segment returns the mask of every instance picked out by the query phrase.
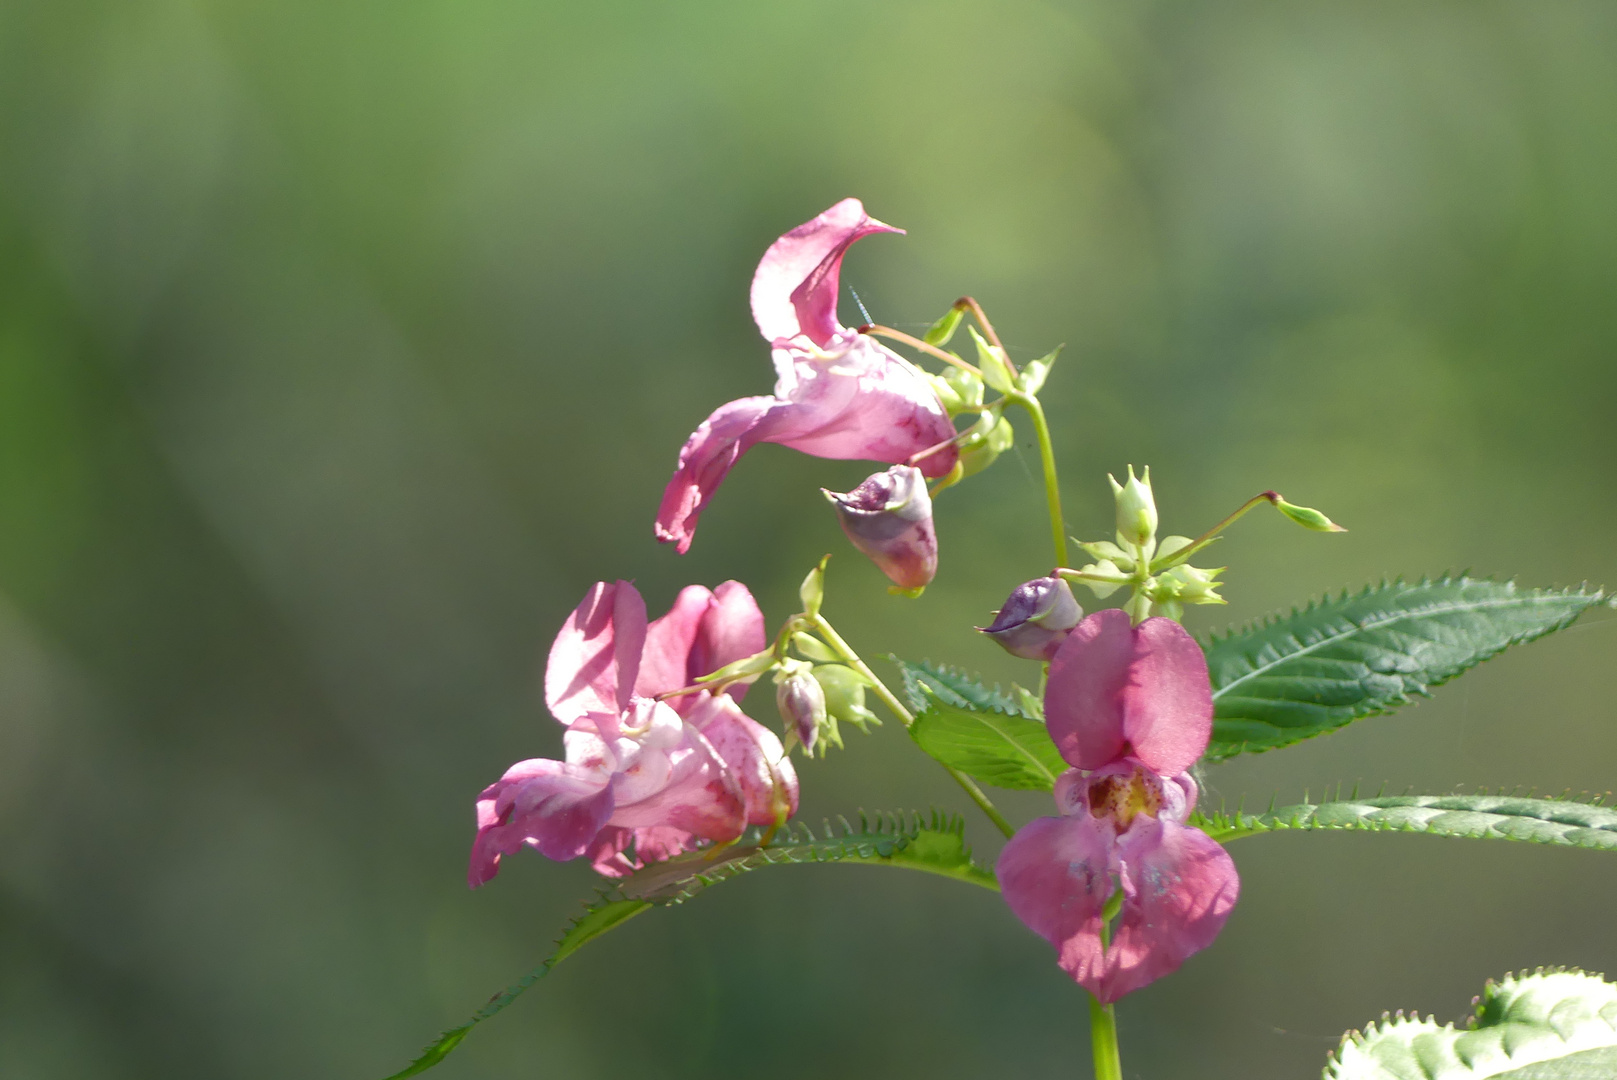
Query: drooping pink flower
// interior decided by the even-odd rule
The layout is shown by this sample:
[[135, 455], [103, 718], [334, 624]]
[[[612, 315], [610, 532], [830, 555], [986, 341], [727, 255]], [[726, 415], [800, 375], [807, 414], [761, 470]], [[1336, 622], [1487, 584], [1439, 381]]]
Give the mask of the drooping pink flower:
[[669, 614], [648, 624], [643, 599], [630, 583], [597, 583], [569, 618], [552, 645], [545, 677], [546, 700], [554, 717], [565, 726], [565, 760], [534, 759], [517, 763], [480, 795], [468, 880], [475, 887], [495, 876], [501, 856], [527, 845], [558, 861], [589, 854], [598, 871], [613, 877], [688, 849], [700, 841], [731, 841], [749, 824], [771, 825], [796, 811], [798, 780], [777, 736], [742, 713], [736, 701], [744, 685], [718, 696], [706, 691], [660, 700], [656, 696], [691, 685], [695, 678], [763, 649], [766, 639], [762, 614], [745, 586], [728, 581], [712, 592], [697, 585], [683, 590]]
[[[1046, 720], [1062, 756], [1073, 766], [1056, 782], [1055, 797], [1060, 816], [1039, 818], [1018, 831], [1000, 855], [995, 871], [1007, 902], [1019, 919], [1057, 948], [1059, 965], [1102, 1002], [1110, 1003], [1172, 971], [1215, 939], [1238, 898], [1240, 879], [1224, 847], [1186, 822], [1198, 791], [1187, 771], [1205, 750], [1210, 737], [1212, 708], [1208, 675], [1202, 651], [1177, 622], [1157, 617], [1132, 627], [1127, 613], [1113, 608], [1085, 618], [1060, 647], [1051, 665], [1045, 697]], [[1107, 904], [1120, 892], [1114, 925], [1106, 926]]]
[[937, 571], [938, 547], [930, 496], [922, 472], [913, 466], [898, 465], [874, 474], [849, 493], [836, 493], [821, 489], [836, 511], [845, 535], [900, 589], [917, 590], [931, 583]]
[[[955, 437], [954, 427], [930, 383], [917, 368], [873, 339], [841, 326], [836, 317], [840, 264], [850, 244], [874, 232], [902, 232], [869, 217], [858, 199], [848, 198], [776, 240], [761, 260], [752, 283], [751, 302], [755, 322], [770, 345], [777, 376], [774, 396], [744, 397], [721, 406], [696, 429], [680, 452], [677, 468], [665, 491], [656, 522], [658, 540], [677, 544], [681, 554], [689, 548], [702, 510], [738, 458], [758, 442], [774, 442], [823, 458], [868, 460], [896, 464]], [[958, 452], [950, 445], [918, 462], [926, 476], [941, 476], [954, 467]]]

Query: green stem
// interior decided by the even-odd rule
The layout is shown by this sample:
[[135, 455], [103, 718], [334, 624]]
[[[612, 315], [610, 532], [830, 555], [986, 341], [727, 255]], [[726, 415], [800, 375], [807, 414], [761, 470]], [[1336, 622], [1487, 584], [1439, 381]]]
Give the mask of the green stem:
[[1103, 1004], [1091, 996], [1090, 1003], [1091, 1035], [1095, 1080], [1122, 1080], [1122, 1074], [1114, 1005]]
[[1275, 502], [1279, 497], [1275, 491], [1265, 491], [1245, 502], [1236, 510], [1212, 528], [1198, 537], [1188, 546], [1179, 550], [1166, 560], [1160, 560], [1149, 567], [1149, 573], [1156, 574], [1184, 563], [1200, 551], [1218, 539], [1221, 532], [1261, 502]]
[[[914, 723], [914, 716], [854, 651], [823, 616], [816, 614], [809, 617], [808, 621], [833, 649], [837, 651], [845, 662], [868, 681], [877, 696], [907, 729]], [[1015, 830], [971, 777], [948, 765], [943, 765], [945, 769], [1007, 838], [1012, 836]]]
[[1036, 397], [1017, 392], [1006, 396], [1009, 400], [1023, 407], [1030, 415], [1039, 444], [1047, 502], [1050, 518], [1057, 566], [1064, 567], [1068, 565], [1068, 549], [1060, 498], [1058, 479], [1050, 431], [1041, 405]]

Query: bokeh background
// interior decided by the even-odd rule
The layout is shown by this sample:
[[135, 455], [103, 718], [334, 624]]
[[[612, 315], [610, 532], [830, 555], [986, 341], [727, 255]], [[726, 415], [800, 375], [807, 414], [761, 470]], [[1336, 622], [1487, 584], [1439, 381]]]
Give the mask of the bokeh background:
[[[685, 558], [653, 543], [650, 520], [681, 441], [713, 405], [772, 385], [745, 300], [753, 264], [773, 237], [850, 193], [910, 235], [864, 240], [843, 275], [879, 321], [924, 327], [962, 292], [980, 297], [1021, 359], [1067, 343], [1048, 388], [1072, 532], [1110, 531], [1105, 471], [1151, 463], [1168, 530], [1194, 533], [1266, 486], [1325, 510], [1353, 532], [1325, 538], [1255, 515], [1222, 544], [1231, 606], [1192, 612], [1202, 631], [1383, 576], [1468, 568], [1540, 585], [1617, 582], [1617, 188], [1617, 6], [1595, 2], [1135, 3], [808, 0], [799, 3], [499, 0], [7, 0], [0, 4], [0, 1074], [10, 1078], [380, 1078], [538, 959], [595, 883], [586, 867], [518, 857], [476, 894], [463, 881], [474, 794], [514, 760], [560, 749], [536, 692], [544, 648], [593, 580], [635, 578], [657, 614], [684, 583], [745, 579], [778, 621], [814, 558], [836, 551], [828, 612], [863, 651], [950, 660], [1004, 679], [1026, 675], [971, 632], [1015, 584], [1050, 564], [1034, 455], [1026, 445], [939, 503], [944, 572], [922, 600], [900, 601], [844, 542], [815, 487], [851, 487], [869, 469], [761, 447], [733, 473]], [[1084, 1000], [995, 896], [929, 877], [825, 865], [758, 873], [603, 938], [474, 1035], [435, 1075], [456, 1078], [1085, 1076]], [[1235, 847], [1245, 896], [1217, 945], [1120, 1007], [1129, 1077], [1313, 1077], [1342, 1031], [1399, 1006], [1457, 1018], [1486, 977], [1538, 963], [1617, 971], [1617, 862], [1598, 854], [1411, 837], [1311, 835], [1249, 839]], [[1211, 769], [1208, 799], [1294, 799], [1340, 781], [1440, 792], [1473, 785], [1607, 790], [1617, 774], [1616, 619], [1598, 612], [1573, 630], [1508, 654], [1412, 708], [1309, 744]], [[967, 805], [893, 724], [802, 770], [809, 818], [855, 809]], [[1043, 797], [1006, 797], [1019, 819], [1046, 812]], [[987, 859], [997, 836], [974, 819], [969, 835]]]

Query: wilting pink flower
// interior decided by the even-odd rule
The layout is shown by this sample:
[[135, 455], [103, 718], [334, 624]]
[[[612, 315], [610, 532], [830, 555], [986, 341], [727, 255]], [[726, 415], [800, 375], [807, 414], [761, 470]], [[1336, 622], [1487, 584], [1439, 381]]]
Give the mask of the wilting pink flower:
[[[902, 232], [867, 216], [859, 200], [848, 198], [776, 240], [761, 260], [752, 283], [751, 300], [755, 322], [771, 347], [777, 378], [774, 395], [742, 398], [723, 405], [698, 427], [681, 450], [676, 470], [665, 491], [655, 527], [659, 541], [676, 543], [681, 554], [689, 548], [702, 510], [740, 455], [759, 442], [779, 443], [818, 457], [899, 463], [955, 437], [955, 428], [923, 372], [873, 339], [841, 326], [836, 317], [840, 264], [850, 244], [874, 232]], [[954, 467], [958, 451], [950, 445], [920, 460], [927, 476], [941, 476]]]
[[886, 471], [873, 474], [851, 492], [840, 494], [821, 489], [836, 510], [842, 529], [856, 548], [869, 557], [898, 588], [910, 590], [922, 588], [931, 582], [936, 573], [938, 552], [930, 495], [922, 472], [913, 466], [896, 465]]
[[480, 795], [468, 880], [475, 887], [495, 876], [501, 856], [527, 845], [558, 861], [589, 855], [598, 871], [613, 877], [686, 850], [701, 840], [724, 841], [735, 839], [748, 824], [773, 825], [796, 810], [798, 780], [777, 736], [742, 713], [737, 703], [745, 685], [717, 695], [704, 691], [657, 701], [657, 695], [691, 685], [693, 679], [765, 648], [763, 616], [745, 586], [728, 581], [712, 592], [698, 585], [684, 589], [667, 615], [648, 624], [644, 602], [631, 583], [597, 583], [569, 618], [552, 645], [545, 675], [545, 698], [555, 719], [564, 724], [565, 761], [534, 759], [517, 763]]
[[1023, 658], [1050, 661], [1084, 614], [1065, 579], [1057, 577], [1043, 577], [1026, 582], [1013, 591], [988, 627], [979, 628], [1013, 655]]
[[[995, 865], [1003, 893], [1016, 916], [1057, 948], [1059, 965], [1101, 1001], [1110, 1003], [1172, 971], [1218, 936], [1239, 894], [1239, 880], [1233, 861], [1221, 845], [1185, 822], [1198, 793], [1187, 770], [1205, 751], [1211, 732], [1212, 703], [1205, 658], [1193, 639], [1175, 621], [1152, 617], [1135, 628], [1124, 611], [1112, 608], [1087, 617], [1068, 637], [1052, 661], [1045, 697], [1047, 725], [1070, 768], [1056, 783], [1055, 799], [1062, 816], [1039, 818], [1016, 833]], [[1102, 942], [1107, 903], [1122, 893], [1108, 944]]]

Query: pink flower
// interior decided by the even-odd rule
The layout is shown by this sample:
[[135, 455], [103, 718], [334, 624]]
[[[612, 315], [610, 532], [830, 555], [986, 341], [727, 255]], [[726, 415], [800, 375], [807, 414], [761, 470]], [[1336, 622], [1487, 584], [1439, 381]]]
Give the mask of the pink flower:
[[736, 701], [747, 689], [739, 684], [720, 696], [705, 691], [658, 701], [657, 695], [691, 685], [694, 679], [765, 648], [764, 618], [746, 587], [732, 580], [712, 592], [698, 585], [683, 589], [669, 613], [649, 625], [642, 597], [630, 583], [596, 583], [567, 621], [552, 645], [545, 675], [545, 698], [554, 717], [565, 726], [565, 760], [533, 759], [517, 763], [480, 795], [468, 879], [473, 888], [495, 876], [501, 856], [526, 845], [553, 859], [566, 860], [587, 854], [601, 873], [621, 877], [647, 862], [668, 858], [703, 841], [734, 840], [748, 824], [772, 825], [796, 811], [798, 780], [777, 736], [742, 713]]
[[[737, 459], [757, 442], [775, 442], [824, 459], [861, 459], [896, 464], [955, 437], [955, 429], [931, 385], [916, 367], [871, 338], [841, 326], [836, 317], [840, 263], [851, 243], [874, 232], [902, 232], [867, 216], [859, 200], [848, 198], [781, 237], [766, 252], [755, 273], [751, 294], [753, 317], [772, 349], [777, 378], [774, 396], [741, 398], [721, 406], [693, 433], [679, 454], [678, 466], [665, 491], [655, 527], [658, 539], [688, 551], [701, 512]], [[927, 456], [919, 464], [927, 476], [941, 476], [953, 468], [958, 454], [952, 446]]]
[[937, 570], [938, 549], [930, 496], [922, 472], [913, 466], [896, 465], [885, 471], [874, 474], [849, 493], [835, 493], [821, 489], [836, 511], [845, 535], [900, 589], [917, 590], [931, 583]]
[[[1187, 771], [1205, 750], [1211, 733], [1212, 702], [1205, 658], [1193, 639], [1174, 621], [1155, 617], [1134, 628], [1124, 611], [1110, 608], [1085, 618], [1066, 639], [1051, 664], [1045, 699], [1047, 726], [1071, 768], [1058, 779], [1054, 793], [1061, 816], [1037, 819], [1018, 831], [1001, 854], [995, 869], [1005, 898], [1017, 917], [1057, 948], [1059, 965], [1101, 1001], [1108, 1004], [1172, 971], [1215, 939], [1239, 896], [1239, 879], [1233, 862], [1220, 844], [1185, 822], [1196, 801], [1197, 787]], [[1109, 900], [1119, 904], [1107, 943], [1102, 936]]]

